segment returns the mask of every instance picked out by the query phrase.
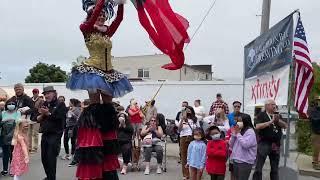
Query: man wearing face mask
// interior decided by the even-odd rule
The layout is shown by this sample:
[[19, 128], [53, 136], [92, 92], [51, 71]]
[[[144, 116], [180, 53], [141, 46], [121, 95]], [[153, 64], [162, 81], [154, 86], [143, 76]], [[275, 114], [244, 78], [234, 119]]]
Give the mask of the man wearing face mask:
[[39, 114], [37, 117], [37, 121], [40, 122], [40, 132], [42, 133], [41, 148], [41, 158], [44, 169], [47, 176], [44, 180], [56, 180], [56, 170], [57, 158], [60, 150], [61, 144], [61, 138], [63, 133], [64, 127], [64, 121], [66, 114], [66, 109], [65, 104], [58, 101], [57, 96], [56, 90], [54, 90], [53, 86], [48, 86], [43, 89], [43, 93], [45, 97], [45, 101], [42, 107], [39, 108]]
[[12, 101], [16, 103], [16, 110], [20, 111], [23, 118], [28, 119], [30, 119], [30, 117], [34, 109], [34, 104], [32, 100], [28, 95], [24, 93], [24, 86], [20, 83], [18, 83], [14, 85], [15, 96], [14, 96], [7, 101], [8, 102], [12, 102]]
[[316, 170], [320, 170], [320, 159], [319, 161], [320, 154], [320, 96], [319, 96], [315, 98], [315, 102], [314, 107], [312, 107], [308, 113], [311, 124], [312, 136], [313, 156], [313, 160], [312, 164], [314, 169]]
[[282, 128], [287, 128], [287, 124], [281, 120], [281, 117], [277, 111], [277, 107], [274, 100], [267, 100], [265, 103], [265, 111], [260, 113], [257, 118], [256, 122], [256, 130], [258, 130], [258, 134], [259, 140], [258, 145], [257, 160], [255, 170], [255, 172], [253, 176], [253, 180], [262, 180], [262, 169], [266, 159], [269, 155], [271, 169], [270, 176], [270, 180], [278, 180], [279, 176], [278, 169], [280, 157], [280, 149], [282, 134]]

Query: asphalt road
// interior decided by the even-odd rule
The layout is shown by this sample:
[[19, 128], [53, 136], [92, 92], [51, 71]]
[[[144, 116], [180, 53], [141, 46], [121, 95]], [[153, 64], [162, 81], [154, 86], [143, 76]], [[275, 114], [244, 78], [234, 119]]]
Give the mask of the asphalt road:
[[[142, 170], [139, 172], [130, 172], [126, 175], [119, 175], [120, 180], [182, 180], [181, 165], [177, 163], [177, 157], [173, 156], [178, 154], [177, 144], [168, 143], [167, 150], [167, 155], [169, 156], [167, 159], [167, 172], [164, 172], [160, 175], [155, 173], [156, 169], [156, 165], [155, 158], [152, 158], [152, 162], [151, 173], [147, 176], [143, 174], [144, 167], [142, 166]], [[40, 153], [31, 155], [30, 169], [28, 173], [22, 177], [25, 180], [42, 180], [45, 176], [45, 174], [41, 162], [40, 157]], [[59, 158], [57, 168], [57, 180], [75, 180], [75, 167], [71, 168], [67, 166], [70, 161], [64, 161]], [[268, 175], [269, 177], [269, 171], [270, 169], [267, 160], [264, 169], [264, 180], [269, 180]], [[299, 176], [299, 180], [315, 180], [318, 178]], [[202, 180], [211, 180], [205, 173]], [[8, 180], [14, 178], [8, 177], [0, 177], [1, 180]], [[230, 179], [227, 171], [226, 179]], [[0, 168], [2, 171], [2, 161], [0, 164]], [[294, 180], [295, 179], [285, 178], [286, 179]], [[63, 153], [63, 149], [61, 149], [61, 153]], [[290, 157], [294, 158], [295, 156]]]

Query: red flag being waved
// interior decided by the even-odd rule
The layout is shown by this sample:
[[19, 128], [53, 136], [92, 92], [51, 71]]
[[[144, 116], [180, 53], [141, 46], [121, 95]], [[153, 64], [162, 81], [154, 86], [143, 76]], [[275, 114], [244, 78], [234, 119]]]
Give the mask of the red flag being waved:
[[168, 0], [131, 0], [135, 6], [137, 10], [140, 23], [147, 32], [151, 40], [156, 47], [171, 58], [172, 63], [162, 66], [162, 68], [170, 70], [175, 70], [179, 69], [183, 66], [184, 62], [184, 55], [183, 50], [185, 43], [189, 43], [190, 41], [187, 31], [189, 24], [187, 20], [178, 14], [175, 13], [170, 6]]

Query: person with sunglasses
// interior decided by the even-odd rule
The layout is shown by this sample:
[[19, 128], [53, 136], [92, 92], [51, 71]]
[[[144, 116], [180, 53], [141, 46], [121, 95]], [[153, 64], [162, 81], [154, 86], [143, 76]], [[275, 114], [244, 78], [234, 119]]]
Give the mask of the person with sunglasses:
[[16, 122], [21, 119], [21, 114], [20, 112], [16, 110], [16, 103], [13, 101], [8, 101], [5, 108], [5, 112], [4, 110], [1, 115], [2, 118], [0, 122], [0, 133], [1, 131], [0, 137], [0, 141], [2, 146], [3, 156], [3, 170], [0, 174], [4, 176], [8, 175], [8, 169], [9, 161], [11, 161], [12, 157], [13, 146], [11, 145], [14, 132], [15, 128]]
[[242, 106], [241, 102], [237, 101], [234, 101], [233, 104], [233, 112], [227, 115], [228, 119], [229, 119], [229, 123], [230, 127], [231, 127], [235, 126], [237, 121], [236, 120], [237, 118], [241, 116], [242, 112], [241, 114], [241, 106]]
[[150, 161], [152, 156], [152, 152], [156, 152], [157, 164], [158, 162], [157, 170], [157, 174], [161, 174], [162, 172], [161, 168], [162, 164], [163, 156], [163, 149], [160, 143], [161, 139], [163, 136], [163, 131], [156, 118], [157, 117], [152, 117], [148, 124], [143, 128], [141, 132], [141, 136], [144, 137], [143, 142], [144, 151], [145, 165], [146, 166], [144, 174], [149, 176], [150, 170]]

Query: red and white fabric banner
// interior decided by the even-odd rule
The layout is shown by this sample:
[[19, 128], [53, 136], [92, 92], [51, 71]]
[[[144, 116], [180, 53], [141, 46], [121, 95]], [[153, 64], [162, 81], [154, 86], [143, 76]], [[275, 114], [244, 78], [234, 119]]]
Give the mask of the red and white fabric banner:
[[286, 66], [266, 74], [260, 76], [256, 76], [245, 80], [245, 98], [244, 96], [245, 103], [244, 101], [245, 106], [260, 106], [264, 105], [265, 101], [269, 99], [271, 99], [275, 100], [277, 105], [287, 105], [288, 100], [288, 96], [289, 80], [290, 65], [286, 65]]

